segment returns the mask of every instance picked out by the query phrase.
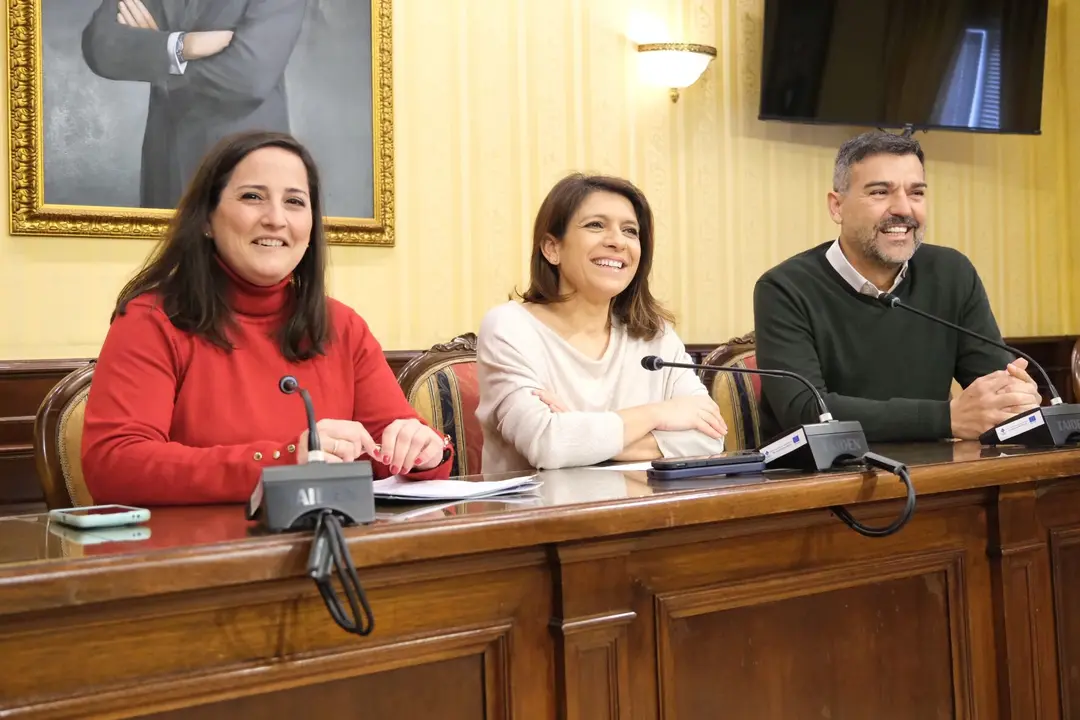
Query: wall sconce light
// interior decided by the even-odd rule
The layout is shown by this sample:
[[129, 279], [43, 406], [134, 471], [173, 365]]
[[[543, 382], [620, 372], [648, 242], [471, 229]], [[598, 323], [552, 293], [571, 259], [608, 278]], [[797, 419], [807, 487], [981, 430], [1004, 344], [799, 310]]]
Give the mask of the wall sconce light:
[[678, 102], [680, 89], [688, 87], [697, 81], [718, 53], [715, 47], [699, 44], [698, 43], [647, 43], [638, 45], [637, 50], [641, 53], [642, 69], [647, 81], [653, 84], [670, 88], [670, 95], [672, 102]]

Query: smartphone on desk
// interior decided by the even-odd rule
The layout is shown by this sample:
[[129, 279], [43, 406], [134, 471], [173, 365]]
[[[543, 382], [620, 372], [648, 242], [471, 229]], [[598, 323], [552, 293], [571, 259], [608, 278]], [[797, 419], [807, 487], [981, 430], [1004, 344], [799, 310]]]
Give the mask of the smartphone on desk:
[[760, 473], [765, 471], [765, 456], [756, 450], [739, 450], [700, 456], [677, 458], [659, 458], [652, 461], [652, 467], [646, 472], [649, 480], [673, 480], [689, 478], [746, 473]]
[[150, 520], [150, 510], [143, 508], [113, 504], [72, 508], [54, 509], [49, 512], [51, 518], [63, 524], [82, 529], [89, 528], [117, 527], [142, 523]]
[[82, 545], [90, 545], [115, 542], [142, 541], [151, 538], [151, 531], [148, 527], [136, 525], [117, 527], [108, 527], [80, 529], [56, 523], [49, 528], [50, 532], [68, 541]]

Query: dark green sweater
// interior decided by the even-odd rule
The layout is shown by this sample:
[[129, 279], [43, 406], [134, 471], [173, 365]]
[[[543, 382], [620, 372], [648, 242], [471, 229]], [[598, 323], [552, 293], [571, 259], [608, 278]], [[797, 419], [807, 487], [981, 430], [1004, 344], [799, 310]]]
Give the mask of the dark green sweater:
[[[964, 387], [983, 375], [1004, 368], [1014, 358], [1008, 353], [899, 308], [891, 309], [854, 290], [827, 261], [828, 242], [797, 255], [766, 272], [756, 284], [754, 298], [757, 361], [762, 369], [785, 369], [801, 374], [820, 390], [835, 420], [859, 420], [869, 442], [908, 441], [952, 437], [949, 398], [953, 377]], [[977, 271], [964, 255], [952, 249], [923, 244], [909, 262], [907, 275], [893, 293], [905, 303], [999, 341], [1001, 336]], [[765, 438], [803, 423], [817, 422], [819, 409], [809, 390], [793, 379], [763, 377], [762, 428]]]

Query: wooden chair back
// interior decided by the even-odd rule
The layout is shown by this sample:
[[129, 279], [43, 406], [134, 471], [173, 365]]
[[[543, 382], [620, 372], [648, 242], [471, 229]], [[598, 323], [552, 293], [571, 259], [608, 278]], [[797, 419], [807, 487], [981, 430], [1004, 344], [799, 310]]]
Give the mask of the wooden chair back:
[[[712, 370], [701, 370], [698, 375], [719, 407], [729, 431], [724, 448], [731, 451], [760, 447], [763, 440], [760, 424], [760, 409], [761, 385], [760, 376], [753, 375], [728, 373]], [[755, 333], [751, 331], [745, 335], [733, 338], [715, 348], [705, 356], [702, 363], [726, 367], [757, 368], [755, 340]]]
[[1073, 388], [1073, 402], [1080, 402], [1080, 337], [1078, 337], [1071, 352], [1071, 358], [1070, 363]]
[[483, 432], [476, 413], [479, 402], [479, 388], [476, 357], [476, 334], [471, 332], [459, 336], [447, 343], [438, 344], [408, 363], [398, 374], [398, 380], [408, 401], [431, 426], [450, 437], [455, 449], [455, 457], [451, 472], [453, 476], [480, 474], [483, 442]]
[[39, 407], [35, 420], [34, 434], [35, 460], [47, 507], [51, 509], [93, 505], [94, 501], [85, 484], [81, 461], [82, 435], [85, 407], [95, 367], [94, 361], [70, 373], [47, 394]]

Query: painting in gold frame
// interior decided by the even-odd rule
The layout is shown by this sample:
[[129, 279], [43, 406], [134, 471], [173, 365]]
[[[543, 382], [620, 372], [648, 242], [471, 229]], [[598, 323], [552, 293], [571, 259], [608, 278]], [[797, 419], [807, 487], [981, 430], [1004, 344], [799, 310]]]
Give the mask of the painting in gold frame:
[[159, 238], [170, 220], [176, 199], [202, 153], [223, 131], [245, 129], [245, 119], [263, 129], [287, 129], [310, 148], [320, 168], [328, 239], [333, 244], [394, 245], [394, 230], [391, 0], [65, 0], [8, 0], [6, 18], [9, 48], [10, 226], [11, 235]]

